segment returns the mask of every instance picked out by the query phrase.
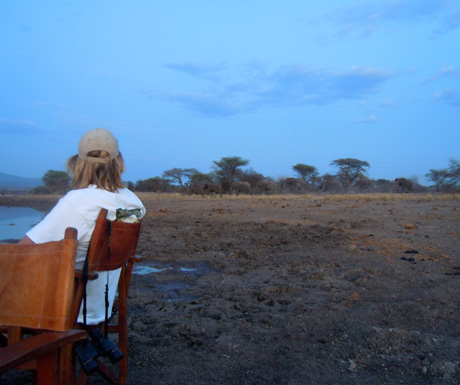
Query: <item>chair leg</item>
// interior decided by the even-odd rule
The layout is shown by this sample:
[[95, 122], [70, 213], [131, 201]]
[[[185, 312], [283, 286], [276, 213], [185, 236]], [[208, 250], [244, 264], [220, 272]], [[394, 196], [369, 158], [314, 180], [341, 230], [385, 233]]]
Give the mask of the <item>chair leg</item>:
[[76, 385], [84, 385], [86, 384], [88, 379], [88, 375], [85, 373], [83, 369], [80, 369], [76, 382]]
[[73, 346], [68, 346], [61, 349], [60, 364], [61, 369], [60, 378], [64, 380], [63, 384], [75, 385], [76, 377], [76, 359], [74, 351]]
[[119, 328], [119, 347], [121, 351], [122, 351], [124, 355], [122, 359], [118, 362], [119, 368], [119, 379], [121, 384], [125, 384], [127, 380], [128, 366], [128, 350], [127, 331], [123, 324], [120, 323]]
[[[118, 313], [116, 322], [109, 324], [108, 328], [109, 334], [113, 333], [118, 335], [118, 346], [124, 357], [116, 364], [118, 367], [118, 374], [113, 370], [113, 366], [107, 365], [99, 359], [94, 359], [98, 364], [97, 372], [106, 380], [109, 382], [119, 384], [126, 384], [128, 375], [128, 335], [127, 312], [127, 302], [129, 282], [133, 263], [131, 262], [129, 268], [123, 267], [120, 276], [118, 288]], [[77, 380], [77, 385], [85, 385], [89, 376], [82, 370], [80, 369]]]
[[59, 363], [59, 351], [54, 351], [48, 354], [44, 355], [37, 358], [37, 385], [59, 385], [63, 383], [60, 378]]
[[123, 271], [125, 279], [121, 280], [119, 287], [119, 300], [118, 326], [117, 330], [119, 338], [119, 347], [122, 352], [124, 356], [119, 363], [119, 378], [121, 384], [125, 384], [127, 380], [128, 372], [128, 337], [127, 314], [127, 294], [128, 288], [126, 280], [126, 271]]
[[[8, 338], [7, 337], [8, 342], [7, 342], [9, 347], [10, 346], [20, 342], [23, 336], [23, 330], [21, 327], [17, 326], [8, 326], [7, 330]], [[33, 360], [29, 362], [22, 365], [18, 367], [18, 369], [31, 370], [35, 370], [36, 368], [36, 362], [37, 361]]]

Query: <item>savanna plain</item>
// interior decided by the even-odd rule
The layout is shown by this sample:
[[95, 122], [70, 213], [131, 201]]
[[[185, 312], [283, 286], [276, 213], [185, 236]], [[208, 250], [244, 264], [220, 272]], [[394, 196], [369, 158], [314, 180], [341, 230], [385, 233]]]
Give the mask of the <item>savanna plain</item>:
[[[129, 302], [129, 384], [182, 384], [193, 385], [216, 384], [287, 384], [459, 384], [460, 378], [460, 195], [412, 194], [232, 196], [211, 197], [140, 193], [148, 212], [144, 221], [137, 253], [144, 258], [131, 282]], [[47, 210], [58, 200], [58, 196], [2, 196], [0, 205], [30, 206]], [[93, 375], [89, 384], [104, 384], [103, 380]]]

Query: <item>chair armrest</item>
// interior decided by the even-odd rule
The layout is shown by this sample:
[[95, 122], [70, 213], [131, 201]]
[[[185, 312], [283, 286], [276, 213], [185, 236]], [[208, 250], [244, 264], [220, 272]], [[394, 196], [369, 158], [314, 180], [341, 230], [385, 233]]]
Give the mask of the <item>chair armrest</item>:
[[7, 347], [0, 349], [0, 375], [6, 372], [43, 355], [50, 353], [67, 345], [83, 339], [86, 337], [86, 331], [82, 330], [69, 330], [65, 332], [48, 332], [24, 339], [17, 343]]
[[[88, 280], [94, 280], [98, 278], [98, 274], [96, 272], [90, 271], [92, 272], [88, 272]], [[75, 278], [80, 279], [82, 278], [83, 272], [81, 269], [76, 269], [75, 272]]]

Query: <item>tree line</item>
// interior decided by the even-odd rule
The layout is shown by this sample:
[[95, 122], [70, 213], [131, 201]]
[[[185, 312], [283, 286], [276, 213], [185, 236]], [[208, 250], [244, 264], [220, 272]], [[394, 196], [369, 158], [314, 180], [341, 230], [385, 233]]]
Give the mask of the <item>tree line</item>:
[[[248, 167], [250, 161], [237, 156], [222, 158], [218, 161], [213, 161], [210, 173], [203, 173], [194, 168], [174, 168], [165, 171], [159, 176], [133, 182], [126, 182], [128, 187], [133, 191], [146, 192], [175, 192], [206, 195], [217, 194], [264, 194], [268, 195], [282, 193], [301, 194], [317, 192], [332, 193], [362, 193], [381, 192], [385, 193], [396, 192], [404, 193], [433, 191], [440, 192], [460, 192], [460, 160], [450, 159], [448, 167], [442, 169], [430, 169], [425, 176], [434, 184], [429, 187], [420, 185], [416, 179], [410, 179], [399, 177], [394, 180], [378, 179], [372, 179], [368, 177], [369, 162], [351, 158], [342, 158], [334, 160], [329, 164], [336, 169], [336, 174], [329, 174], [319, 175], [317, 168], [311, 165], [300, 163], [292, 166], [295, 177], [280, 178], [275, 179], [257, 172]], [[66, 172], [50, 170], [42, 178], [44, 185], [30, 190], [34, 194], [64, 193], [70, 189], [71, 178]]]

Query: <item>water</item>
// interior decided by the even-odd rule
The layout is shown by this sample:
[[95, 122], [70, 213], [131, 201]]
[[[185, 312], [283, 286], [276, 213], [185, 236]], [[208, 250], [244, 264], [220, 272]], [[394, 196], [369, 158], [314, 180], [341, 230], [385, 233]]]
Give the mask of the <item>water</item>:
[[162, 272], [166, 270], [177, 270], [182, 273], [191, 273], [196, 272], [199, 270], [196, 268], [186, 268], [182, 267], [177, 269], [173, 267], [166, 267], [158, 268], [146, 265], [142, 263], [134, 265], [132, 273], [138, 275], [146, 275], [154, 273], [158, 273]]
[[[138, 276], [146, 276], [138, 278], [143, 282], [150, 282], [146, 285], [142, 285], [138, 286], [138, 292], [147, 291], [152, 295], [159, 300], [170, 302], [191, 301], [196, 300], [197, 296], [190, 291], [191, 287], [195, 285], [196, 279], [213, 271], [208, 262], [198, 261], [192, 262], [188, 261], [184, 267], [174, 262], [169, 263], [150, 261], [144, 261], [135, 264], [132, 273]], [[159, 274], [163, 275], [161, 279], [149, 280], [148, 276], [152, 274]]]
[[45, 213], [28, 207], [12, 207], [0, 206], [0, 243], [13, 239], [17, 240], [22, 239], [27, 231], [44, 218]]
[[133, 269], [132, 273], [138, 275], [147, 275], [153, 273], [158, 273], [163, 271], [167, 269], [167, 268], [158, 269], [153, 267], [136, 264], [135, 264], [133, 268]]

